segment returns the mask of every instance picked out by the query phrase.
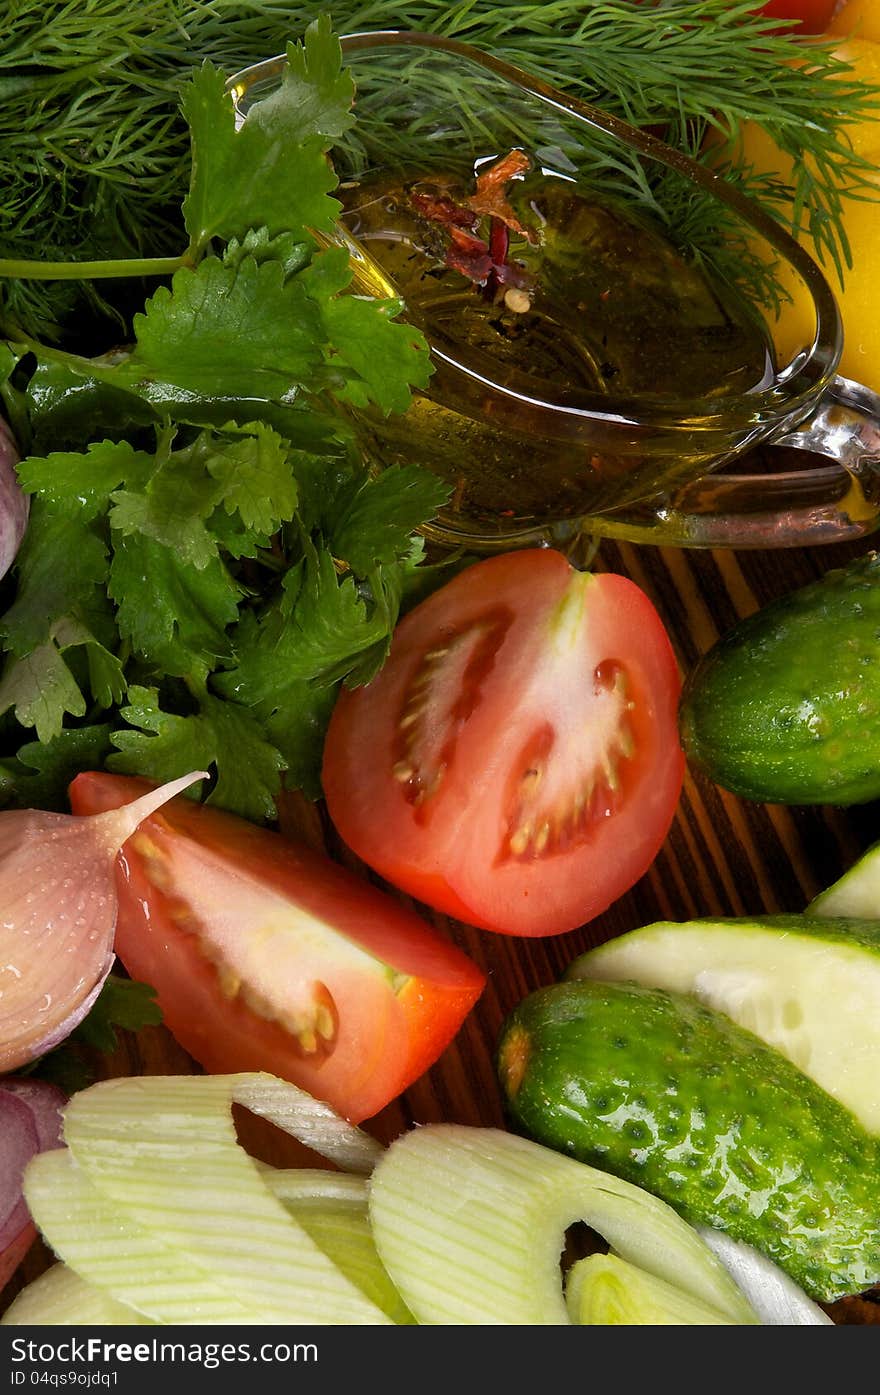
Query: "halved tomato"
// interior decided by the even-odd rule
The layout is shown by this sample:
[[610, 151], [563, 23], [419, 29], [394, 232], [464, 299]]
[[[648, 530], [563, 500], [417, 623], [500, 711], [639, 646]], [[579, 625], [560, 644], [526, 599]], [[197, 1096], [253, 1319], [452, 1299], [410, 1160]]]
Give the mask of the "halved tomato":
[[476, 926], [520, 935], [547, 935], [570, 930], [598, 915], [645, 872], [665, 839], [680, 793], [684, 762], [677, 734], [678, 668], [664, 627], [648, 597], [626, 577], [575, 571], [561, 554], [548, 549], [530, 549], [498, 556], [471, 566], [413, 610], [398, 626], [386, 666], [368, 686], [342, 694], [334, 710], [325, 746], [323, 781], [329, 811], [344, 841], [388, 880], [426, 903]]
[[[355, 1122], [371, 1117], [421, 1075], [446, 1047], [483, 988], [484, 974], [469, 958], [406, 907], [328, 858], [270, 831], [180, 797], [146, 820], [125, 844], [117, 862], [118, 914], [115, 949], [131, 976], [154, 986], [167, 1027], [190, 1055], [210, 1072], [267, 1071], [296, 1083]], [[69, 790], [74, 813], [94, 813], [129, 802], [151, 786], [143, 780], [89, 771], [76, 777]]]

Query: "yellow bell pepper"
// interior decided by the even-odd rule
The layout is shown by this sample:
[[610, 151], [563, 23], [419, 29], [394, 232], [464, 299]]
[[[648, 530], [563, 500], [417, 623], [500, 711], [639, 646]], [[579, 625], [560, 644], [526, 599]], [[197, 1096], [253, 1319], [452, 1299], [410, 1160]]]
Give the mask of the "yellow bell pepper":
[[[842, 287], [834, 267], [823, 263], [808, 232], [802, 230], [798, 241], [820, 262], [837, 297], [843, 319], [845, 340], [839, 373], [880, 391], [880, 112], [877, 117], [851, 124], [847, 129], [854, 151], [875, 165], [875, 195], [864, 189], [857, 198], [844, 194], [844, 224], [851, 251], [852, 267], [845, 270]], [[777, 349], [784, 360], [812, 337], [814, 320], [808, 296], [799, 278], [784, 273], [781, 278], [793, 301], [784, 307], [773, 333]], [[793, 166], [792, 157], [780, 149], [761, 127], [749, 122], [742, 131], [742, 149], [745, 159], [758, 173], [777, 174], [781, 180], [790, 184]], [[854, 73], [868, 84], [880, 86], [880, 42], [859, 37], [843, 39], [834, 52], [853, 66]], [[834, 22], [840, 25], [849, 11], [855, 12], [850, 18], [864, 17], [880, 37], [880, 6], [876, 0], [851, 0]]]

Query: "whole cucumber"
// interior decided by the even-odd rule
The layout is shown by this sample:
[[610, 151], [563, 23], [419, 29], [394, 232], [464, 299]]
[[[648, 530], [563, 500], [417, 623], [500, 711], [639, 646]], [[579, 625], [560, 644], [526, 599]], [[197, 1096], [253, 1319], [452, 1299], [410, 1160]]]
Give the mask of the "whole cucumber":
[[880, 1280], [880, 1208], [876, 1180], [880, 1149], [851, 1114], [780, 1054], [746, 1030], [687, 996], [631, 984], [575, 980], [539, 990], [525, 999], [504, 1022], [498, 1050], [498, 1074], [513, 1125], [537, 1141], [636, 1183], [671, 1204], [689, 1223], [710, 1225], [756, 1247], [787, 1271], [813, 1297], [824, 1302], [859, 1292]]
[[723, 788], [749, 799], [781, 803], [850, 805], [880, 797], [880, 556], [873, 552], [770, 604], [735, 626], [706, 653], [690, 673], [680, 700], [681, 742], [690, 763]]

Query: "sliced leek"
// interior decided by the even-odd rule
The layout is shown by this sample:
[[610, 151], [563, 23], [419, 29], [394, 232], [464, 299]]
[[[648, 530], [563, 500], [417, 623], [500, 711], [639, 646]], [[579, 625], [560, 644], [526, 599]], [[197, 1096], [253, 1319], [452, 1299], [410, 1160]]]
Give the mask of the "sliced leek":
[[600, 1233], [621, 1256], [715, 1309], [727, 1320], [743, 1324], [758, 1322], [754, 1311], [716, 1257], [691, 1227], [664, 1203], [632, 1185], [517, 1136], [497, 1130], [454, 1125], [429, 1125], [402, 1136], [391, 1145], [374, 1171], [370, 1184], [370, 1215], [377, 1251], [398, 1291], [420, 1324], [568, 1324], [570, 1319], [563, 1296], [560, 1263], [566, 1229], [583, 1220]]
[[48, 1269], [19, 1293], [0, 1320], [0, 1325], [15, 1326], [120, 1326], [151, 1325], [151, 1320], [89, 1283], [73, 1270], [59, 1262]]
[[262, 1172], [267, 1184], [319, 1247], [356, 1286], [396, 1324], [409, 1325], [414, 1321], [386, 1272], [377, 1253], [368, 1216], [367, 1184], [365, 1179], [347, 1174], [305, 1169], [276, 1170], [263, 1167]]
[[[237, 1143], [231, 1108], [236, 1089], [246, 1084], [258, 1091], [259, 1077], [183, 1076], [110, 1080], [74, 1096], [65, 1113], [64, 1136], [76, 1164], [125, 1221], [143, 1226], [148, 1233], [211, 1274], [218, 1288], [266, 1323], [388, 1324], [391, 1319], [339, 1270], [273, 1194], [253, 1159]], [[289, 1086], [288, 1095], [293, 1101], [303, 1093]]]
[[735, 1320], [722, 1314], [676, 1286], [610, 1253], [590, 1255], [574, 1264], [568, 1274], [565, 1291], [567, 1308], [572, 1323], [586, 1325], [735, 1325]]
[[198, 1263], [115, 1203], [93, 1185], [67, 1149], [39, 1154], [27, 1168], [24, 1183], [25, 1198], [36, 1222], [50, 1247], [81, 1279], [109, 1299], [125, 1304], [144, 1319], [159, 1323], [254, 1324], [260, 1317], [216, 1282], [211, 1265]]

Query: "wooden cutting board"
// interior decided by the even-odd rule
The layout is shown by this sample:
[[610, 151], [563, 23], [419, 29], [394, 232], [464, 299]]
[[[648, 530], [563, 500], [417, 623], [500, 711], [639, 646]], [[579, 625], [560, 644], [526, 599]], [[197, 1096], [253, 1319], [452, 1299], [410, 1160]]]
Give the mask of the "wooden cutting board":
[[[689, 770], [674, 825], [653, 867], [627, 895], [591, 924], [562, 936], [524, 940], [479, 931], [424, 911], [487, 971], [487, 988], [451, 1047], [424, 1077], [365, 1127], [385, 1142], [417, 1122], [452, 1121], [476, 1125], [505, 1125], [492, 1058], [502, 1020], [520, 999], [535, 988], [556, 981], [576, 954], [609, 938], [655, 920], [801, 911], [812, 897], [838, 877], [880, 834], [880, 802], [845, 809], [822, 807], [797, 808], [740, 801]], [[743, 552], [704, 552], [602, 543], [595, 567], [629, 575], [653, 600], [669, 632], [683, 673], [740, 617], [870, 550], [864, 542], [816, 549]], [[124, 1038], [114, 1056], [98, 1062], [99, 1074], [175, 1073], [197, 1069], [162, 1027]], [[274, 1133], [248, 1125], [244, 1141], [271, 1162], [301, 1161], [296, 1145]], [[42, 1271], [52, 1258], [38, 1240], [0, 1299], [1, 1312], [21, 1286]], [[309, 836], [322, 839], [335, 855], [358, 866], [338, 843], [320, 809], [302, 811], [302, 827]], [[880, 1303], [848, 1301], [834, 1308], [835, 1321], [862, 1323], [880, 1318]]]

